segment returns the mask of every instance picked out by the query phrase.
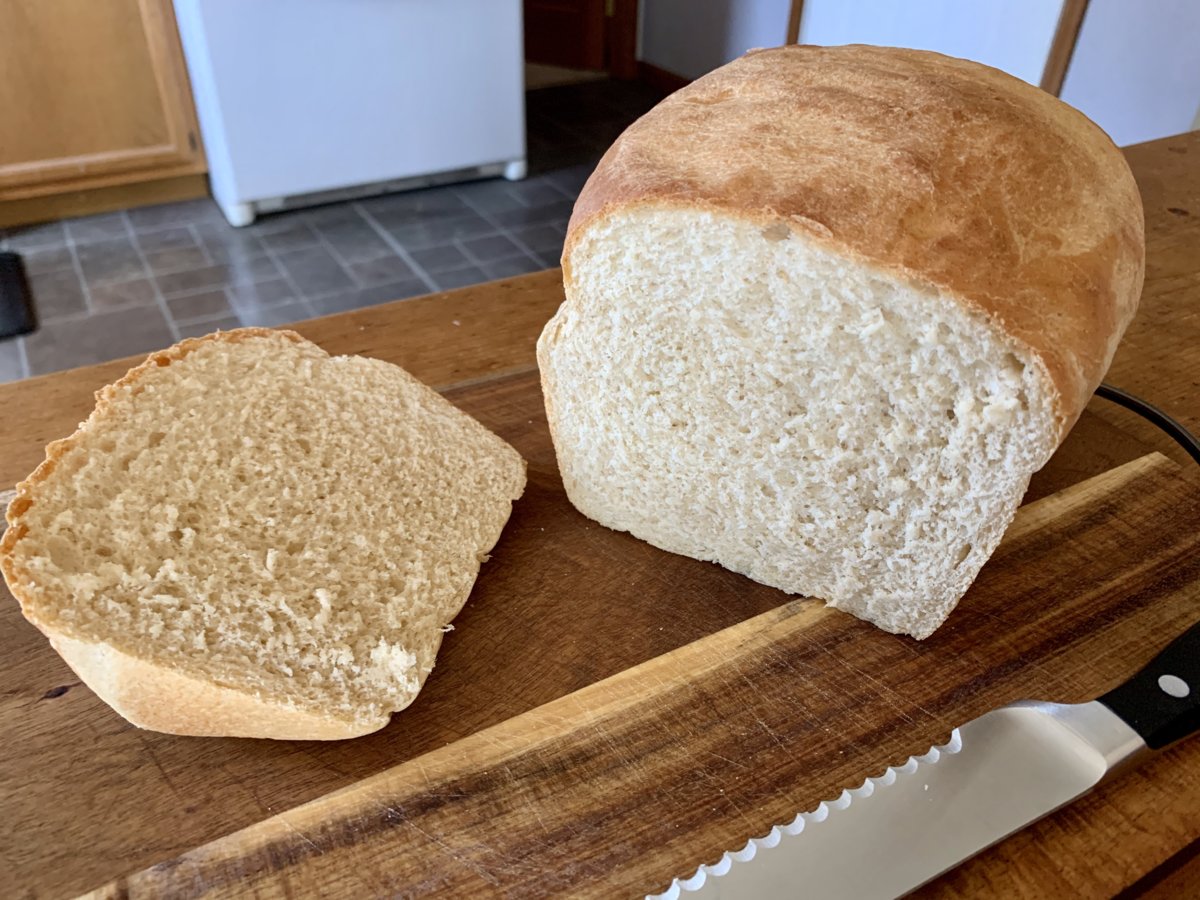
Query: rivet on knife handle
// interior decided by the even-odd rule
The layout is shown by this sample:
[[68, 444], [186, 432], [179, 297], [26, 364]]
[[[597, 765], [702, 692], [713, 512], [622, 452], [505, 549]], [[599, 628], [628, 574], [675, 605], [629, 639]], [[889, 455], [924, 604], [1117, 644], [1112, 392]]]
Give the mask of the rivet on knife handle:
[[1136, 675], [1100, 698], [1099, 702], [1114, 712], [1138, 732], [1150, 749], [1160, 749], [1200, 729], [1200, 622], [1175, 640]]

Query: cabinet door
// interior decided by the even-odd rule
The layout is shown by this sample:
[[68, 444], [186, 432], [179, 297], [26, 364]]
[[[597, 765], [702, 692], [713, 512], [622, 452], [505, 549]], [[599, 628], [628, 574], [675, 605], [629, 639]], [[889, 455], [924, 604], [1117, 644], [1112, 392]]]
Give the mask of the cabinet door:
[[5, 0], [0, 38], [0, 199], [12, 199], [203, 172], [204, 160], [170, 0]]

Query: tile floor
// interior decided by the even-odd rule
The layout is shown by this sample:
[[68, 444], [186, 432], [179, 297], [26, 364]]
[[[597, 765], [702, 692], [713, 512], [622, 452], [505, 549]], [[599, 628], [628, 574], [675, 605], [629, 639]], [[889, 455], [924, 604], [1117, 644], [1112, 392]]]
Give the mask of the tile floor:
[[308, 318], [557, 266], [567, 220], [577, 193], [602, 152], [628, 124], [660, 98], [642, 84], [602, 81], [531, 91], [527, 95], [529, 178], [515, 184], [499, 179], [406, 192], [263, 217], [246, 228], [232, 229], [208, 199], [133, 209], [0, 233], [0, 247], [22, 254], [39, 319], [37, 332], [0, 341], [0, 382], [153, 350], [182, 338], [245, 325], [277, 326]]

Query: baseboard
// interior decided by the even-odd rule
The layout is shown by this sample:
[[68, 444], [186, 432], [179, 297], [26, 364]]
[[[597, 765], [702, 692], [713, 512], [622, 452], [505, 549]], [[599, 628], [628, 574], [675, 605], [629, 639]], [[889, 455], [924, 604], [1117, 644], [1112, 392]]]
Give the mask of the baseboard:
[[0, 201], [0, 227], [28, 225], [65, 218], [107, 212], [120, 209], [191, 199], [208, 195], [207, 177], [202, 174], [188, 174], [159, 180], [73, 191], [59, 194]]
[[659, 91], [668, 94], [673, 92], [689, 84], [692, 80], [649, 63], [639, 60], [637, 66], [639, 80]]

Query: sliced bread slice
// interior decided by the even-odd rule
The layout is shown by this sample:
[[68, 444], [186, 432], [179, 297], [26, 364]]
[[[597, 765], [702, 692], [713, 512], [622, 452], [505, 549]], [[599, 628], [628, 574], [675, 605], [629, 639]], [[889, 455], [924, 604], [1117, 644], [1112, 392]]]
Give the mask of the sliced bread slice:
[[46, 461], [17, 489], [0, 549], [0, 568], [24, 612], [91, 689], [134, 725], [171, 733], [301, 739], [349, 738], [376, 730], [413, 701], [431, 670], [445, 630], [461, 607], [525, 484], [525, 463], [509, 445], [397, 366], [361, 357], [333, 357], [293, 332], [247, 328], [187, 341], [157, 354], [97, 394], [96, 409], [73, 436], [48, 446]]

